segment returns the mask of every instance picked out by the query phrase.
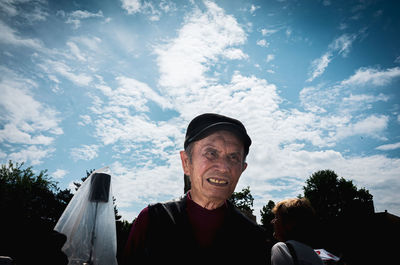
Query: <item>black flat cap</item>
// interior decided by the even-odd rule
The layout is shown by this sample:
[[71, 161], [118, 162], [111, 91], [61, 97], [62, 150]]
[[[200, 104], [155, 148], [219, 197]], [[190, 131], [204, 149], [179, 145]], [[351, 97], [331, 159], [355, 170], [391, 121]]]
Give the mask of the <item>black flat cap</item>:
[[189, 124], [187, 129], [186, 134], [184, 145], [184, 149], [191, 143], [202, 139], [206, 137], [216, 131], [221, 130], [225, 130], [229, 131], [233, 133], [242, 141], [244, 148], [245, 155], [247, 155], [251, 144], [251, 140], [243, 124], [238, 120], [225, 116], [213, 113], [206, 113], [198, 116], [193, 119]]

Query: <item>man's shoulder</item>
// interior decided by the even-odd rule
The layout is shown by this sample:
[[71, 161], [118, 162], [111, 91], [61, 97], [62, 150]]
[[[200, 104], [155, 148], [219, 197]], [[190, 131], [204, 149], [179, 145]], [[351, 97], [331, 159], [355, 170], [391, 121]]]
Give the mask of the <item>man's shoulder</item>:
[[230, 214], [231, 218], [234, 219], [235, 225], [241, 226], [242, 228], [246, 228], [246, 229], [242, 231], [252, 231], [261, 235], [265, 234], [265, 229], [261, 226], [257, 224], [254, 220], [251, 219], [242, 212], [235, 206], [230, 202], [228, 202], [228, 207]]
[[181, 196], [181, 197], [164, 202], [160, 202], [153, 204], [151, 204], [148, 206], [150, 218], [155, 219], [153, 218], [162, 219], [167, 219], [171, 221], [175, 224], [177, 215], [181, 214], [184, 210], [185, 198], [186, 200], [186, 195]]
[[259, 227], [261, 228], [255, 221], [251, 219], [238, 208], [229, 201], [228, 200], [227, 206], [228, 204], [228, 208], [232, 216], [233, 214], [237, 220], [246, 224], [249, 226], [254, 227]]

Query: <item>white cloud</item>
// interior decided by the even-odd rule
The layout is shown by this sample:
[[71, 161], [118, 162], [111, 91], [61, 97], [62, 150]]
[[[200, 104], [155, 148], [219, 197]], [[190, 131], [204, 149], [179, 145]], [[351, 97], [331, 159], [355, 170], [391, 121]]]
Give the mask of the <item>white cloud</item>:
[[275, 55], [273, 54], [268, 54], [266, 60], [267, 63], [270, 62], [275, 59]]
[[15, 4], [15, 2], [11, 0], [12, 1], [1, 1], [0, 4], [0, 9], [1, 9], [7, 13], [7, 15], [12, 16], [16, 16], [18, 13], [17, 9], [14, 4]]
[[45, 105], [36, 100], [33, 96], [30, 89], [37, 87], [36, 83], [29, 79], [19, 77], [12, 71], [4, 67], [0, 67], [0, 72], [2, 76], [0, 83], [0, 88], [2, 92], [0, 99], [0, 104], [2, 110], [0, 118], [4, 126], [0, 131], [0, 142], [6, 142], [33, 145], [50, 145], [53, 141], [55, 136], [64, 133], [59, 126], [60, 120], [56, 110]]
[[269, 45], [265, 39], [260, 39], [262, 40], [258, 40], [256, 44], [262, 47], [268, 47]]
[[88, 11], [84, 10], [76, 10], [66, 15], [67, 17], [67, 19], [65, 23], [73, 25], [75, 29], [79, 28], [81, 25], [81, 20], [90, 18], [103, 17], [103, 14], [101, 10], [100, 10], [96, 13], [92, 13]]
[[386, 138], [382, 136], [382, 132], [386, 129], [389, 121], [388, 117], [383, 115], [378, 116], [376, 115], [372, 115], [346, 127], [338, 128], [337, 131], [336, 137], [338, 140], [347, 137], [355, 135], [370, 136], [374, 138], [385, 140]]
[[61, 179], [70, 172], [66, 171], [68, 170], [58, 169], [56, 171], [51, 174], [51, 176], [52, 176], [57, 179]]
[[99, 147], [100, 146], [92, 144], [94, 145], [82, 145], [81, 147], [73, 148], [71, 150], [70, 154], [74, 161], [81, 160], [87, 160], [85, 161], [91, 160], [97, 157], [98, 155], [98, 151]]
[[256, 10], [260, 8], [260, 6], [256, 6], [252, 4], [250, 8], [250, 13], [253, 14]]
[[[0, 1], [0, 10], [3, 10], [5, 14], [11, 17], [19, 16], [27, 20], [31, 24], [36, 21], [44, 21], [48, 15], [43, 6], [47, 2], [43, 1], [31, 1], [11, 0]], [[20, 12], [24, 9], [20, 7], [25, 4], [25, 8], [29, 8], [29, 12]]]
[[354, 75], [340, 83], [344, 86], [351, 86], [356, 85], [360, 86], [370, 84], [377, 86], [383, 86], [388, 84], [395, 78], [400, 77], [400, 67], [395, 67], [393, 68], [389, 68], [385, 70], [381, 70], [374, 68], [362, 68], [358, 69]]
[[81, 121], [78, 122], [78, 125], [83, 126], [93, 123], [92, 122], [91, 116], [87, 115], [80, 115]]
[[246, 59], [248, 58], [248, 55], [243, 53], [243, 51], [239, 49], [234, 48], [231, 48], [224, 50], [223, 55], [224, 56], [228, 59], [232, 60], [237, 59], [235, 60]]
[[[114, 111], [126, 111], [126, 108], [132, 107], [138, 111], [148, 111], [149, 109], [146, 105], [149, 100], [157, 103], [160, 107], [165, 108], [169, 108], [172, 106], [167, 99], [161, 96], [153, 90], [146, 84], [137, 80], [123, 76], [116, 77], [119, 87], [114, 90], [104, 85], [98, 85], [97, 88], [99, 89], [110, 99], [109, 103], [108, 112], [114, 105]], [[124, 109], [118, 108], [120, 107]]]
[[286, 29], [285, 33], [288, 38], [290, 37], [292, 33], [292, 29], [291, 28], [287, 28], [289, 29]]
[[129, 14], [133, 14], [139, 12], [141, 7], [141, 3], [140, 0], [121, 0], [122, 4], [122, 8], [126, 10], [128, 13]]
[[182, 96], [180, 88], [191, 86], [192, 92], [204, 86], [211, 80], [205, 77], [205, 73], [209, 70], [209, 66], [218, 62], [220, 56], [230, 56], [236, 59], [247, 57], [236, 48], [232, 50], [232, 46], [243, 44], [246, 38], [245, 32], [233, 17], [227, 14], [219, 7], [215, 3], [206, 1], [207, 11], [204, 13], [196, 9], [191, 16], [188, 16], [183, 27], [178, 31], [178, 38], [170, 41], [167, 45], [156, 48], [157, 60], [161, 75], [159, 83], [164, 87], [168, 87], [168, 93], [174, 96]]
[[98, 51], [100, 47], [98, 46], [101, 44], [102, 40], [98, 37], [94, 36], [95, 37], [83, 36], [77, 36], [79, 37], [75, 37], [71, 38], [71, 42], [78, 43], [83, 46], [85, 46], [91, 50], [96, 52], [97, 51]]
[[332, 42], [329, 47], [329, 50], [338, 52], [338, 54], [343, 55], [341, 56], [346, 57], [350, 51], [352, 44], [356, 38], [356, 35], [343, 34]]
[[377, 150], [380, 150], [385, 151], [399, 149], [400, 147], [400, 142], [396, 142], [398, 143], [388, 144], [387, 144], [376, 147]]
[[335, 39], [332, 43], [329, 44], [328, 49], [321, 57], [316, 59], [312, 61], [311, 66], [311, 70], [309, 74], [310, 77], [307, 80], [307, 82], [310, 82], [324, 73], [335, 54], [343, 55], [341, 56], [346, 57], [350, 51], [352, 44], [356, 38], [356, 35], [343, 34], [339, 37]]
[[355, 95], [351, 94], [350, 95], [349, 97], [345, 97], [343, 98], [343, 102], [345, 102], [349, 104], [355, 104], [358, 102], [364, 102], [368, 103], [380, 101], [384, 101], [384, 102], [388, 101], [390, 97], [381, 93], [380, 94], [376, 96], [372, 95], [362, 94]]
[[73, 69], [64, 62], [62, 61], [56, 61], [48, 59], [43, 63], [37, 65], [40, 67], [46, 72], [50, 75], [55, 74], [55, 73], [60, 75], [69, 80], [75, 84], [79, 86], [87, 86], [93, 81], [92, 77], [84, 73], [78, 73], [78, 74], [74, 72], [75, 70]]
[[326, 53], [321, 57], [316, 59], [312, 62], [312, 66], [313, 70], [309, 79], [307, 79], [308, 83], [312, 81], [319, 76], [322, 75], [329, 64], [331, 60], [332, 54], [330, 53]]
[[121, 0], [122, 4], [122, 8], [127, 11], [127, 13], [131, 15], [139, 13], [146, 15], [149, 20], [152, 21], [159, 21], [161, 16], [163, 12], [166, 13], [176, 10], [176, 4], [173, 2], [162, 1], [158, 3], [158, 7], [154, 1], [127, 0]]
[[17, 32], [8, 26], [2, 21], [0, 19], [0, 33], [1, 31], [0, 38], [0, 43], [31, 48], [39, 50], [43, 47], [41, 42], [39, 40], [20, 37]]
[[71, 52], [78, 60], [82, 61], [86, 61], [86, 59], [84, 55], [82, 53], [77, 45], [73, 42], [67, 42], [67, 46], [69, 47]]
[[277, 32], [279, 30], [275, 29], [267, 29], [263, 28], [262, 30], [261, 28], [261, 32], [263, 36], [266, 36], [271, 35]]
[[30, 164], [31, 165], [37, 165], [43, 163], [43, 159], [47, 158], [56, 150], [53, 148], [42, 148], [35, 145], [33, 145], [26, 148], [21, 148], [19, 151], [11, 152], [7, 155], [7, 160], [11, 160], [15, 162], [25, 162]]

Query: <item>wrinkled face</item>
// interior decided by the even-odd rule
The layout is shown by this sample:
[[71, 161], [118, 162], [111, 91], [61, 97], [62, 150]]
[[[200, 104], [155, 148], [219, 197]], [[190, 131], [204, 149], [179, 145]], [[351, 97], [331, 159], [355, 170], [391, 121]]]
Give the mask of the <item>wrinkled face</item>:
[[224, 201], [230, 197], [234, 190], [241, 174], [245, 169], [247, 165], [244, 161], [244, 148], [242, 143], [233, 133], [226, 131], [217, 131], [207, 137], [195, 142], [192, 151], [192, 162], [183, 150], [181, 156], [183, 168], [186, 175], [190, 176], [191, 182], [191, 195], [194, 200], [196, 199], [201, 202], [217, 202]]

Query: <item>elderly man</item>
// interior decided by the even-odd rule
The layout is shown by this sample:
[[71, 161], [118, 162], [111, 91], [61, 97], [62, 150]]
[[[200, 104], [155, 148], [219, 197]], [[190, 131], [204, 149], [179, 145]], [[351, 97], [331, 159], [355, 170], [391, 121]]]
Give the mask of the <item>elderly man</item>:
[[245, 216], [228, 200], [234, 191], [241, 174], [247, 168], [246, 158], [251, 144], [251, 140], [241, 122], [235, 119], [216, 114], [207, 113], [196, 117], [190, 123], [187, 129], [184, 145], [185, 150], [180, 152], [184, 174], [190, 177], [191, 189], [179, 200], [151, 205], [143, 209], [133, 224], [125, 249], [125, 264], [268, 264], [270, 258], [262, 228]]

